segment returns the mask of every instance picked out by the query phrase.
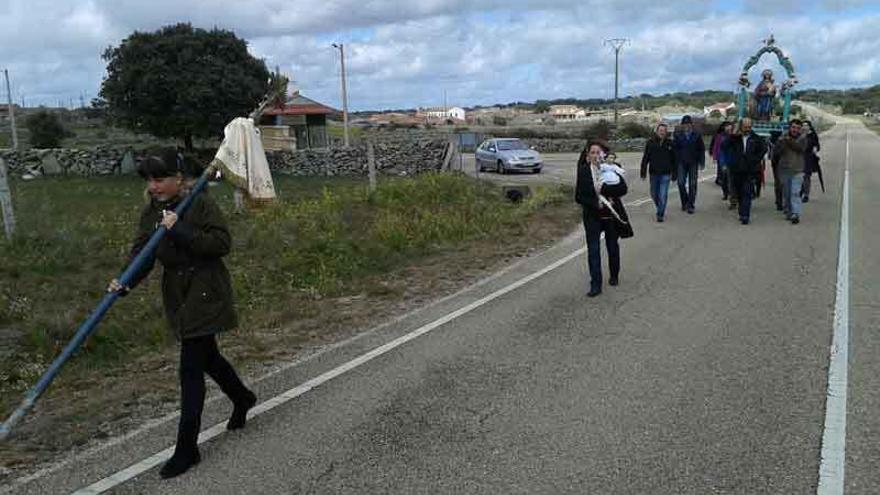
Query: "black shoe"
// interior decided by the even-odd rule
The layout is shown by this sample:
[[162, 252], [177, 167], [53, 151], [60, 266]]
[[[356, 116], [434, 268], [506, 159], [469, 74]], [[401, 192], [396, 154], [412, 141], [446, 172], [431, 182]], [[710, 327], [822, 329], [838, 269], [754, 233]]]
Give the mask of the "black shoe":
[[695, 210], [695, 208], [694, 207], [690, 207], [687, 209], [687, 213], [690, 214], [694, 214]]
[[174, 454], [163, 466], [160, 471], [160, 476], [165, 479], [176, 477], [184, 473], [192, 467], [198, 464], [201, 460], [199, 452], [197, 448], [193, 453], [183, 454], [176, 452]]
[[683, 211], [687, 211], [688, 207], [686, 205], [682, 205], [681, 210]]
[[619, 281], [618, 277], [611, 277], [609, 280], [609, 285], [612, 286], [617, 286], [619, 285]]
[[781, 205], [777, 204], [776, 206], [776, 210], [779, 211], [783, 211], [784, 209], [785, 208]]
[[592, 289], [588, 292], [587, 296], [591, 298], [593, 298], [601, 294], [601, 290], [599, 289]]
[[804, 203], [808, 203], [809, 202], [809, 198], [808, 196], [804, 196], [802, 199], [803, 204]]
[[727, 194], [723, 194], [722, 199], [722, 201], [728, 201], [729, 198]]
[[657, 222], [659, 223], [663, 223], [664, 221], [664, 217], [661, 215], [657, 215]]
[[730, 210], [733, 210], [737, 208], [737, 205], [732, 203], [728, 206], [729, 211]]
[[244, 401], [238, 404], [235, 404], [233, 412], [227, 424], [227, 430], [235, 430], [243, 428], [246, 423], [247, 412], [256, 404], [257, 400], [256, 396], [252, 392], [248, 391], [248, 394]]
[[795, 225], [800, 223], [800, 220], [798, 216], [792, 216], [790, 221], [791, 221], [792, 224], [796, 224]]
[[748, 225], [750, 221], [749, 218], [742, 217], [740, 220], [742, 225]]

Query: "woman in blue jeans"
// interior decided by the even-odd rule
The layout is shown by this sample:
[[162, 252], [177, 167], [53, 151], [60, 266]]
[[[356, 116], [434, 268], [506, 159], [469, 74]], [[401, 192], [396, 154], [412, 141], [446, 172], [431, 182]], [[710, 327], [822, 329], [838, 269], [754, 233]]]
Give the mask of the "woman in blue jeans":
[[610, 150], [604, 143], [593, 140], [581, 154], [577, 165], [576, 202], [583, 207], [583, 219], [586, 235], [588, 254], [588, 263], [590, 275], [590, 290], [587, 297], [595, 297], [602, 293], [602, 282], [600, 236], [604, 232], [609, 261], [609, 285], [614, 286], [618, 285], [620, 261], [618, 221], [615, 215], [622, 216], [626, 220], [620, 197], [626, 194], [627, 184], [622, 180], [615, 186], [602, 185], [600, 165]]

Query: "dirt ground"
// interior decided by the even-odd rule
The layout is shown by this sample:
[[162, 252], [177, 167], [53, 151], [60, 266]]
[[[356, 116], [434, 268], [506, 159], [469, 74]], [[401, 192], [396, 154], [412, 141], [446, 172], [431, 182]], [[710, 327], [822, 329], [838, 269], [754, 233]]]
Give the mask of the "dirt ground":
[[[579, 212], [574, 204], [557, 204], [545, 208], [530, 217], [523, 235], [469, 242], [458, 249], [442, 251], [390, 273], [358, 280], [349, 297], [316, 299], [304, 294], [297, 295], [290, 305], [309, 308], [280, 328], [242, 329], [220, 339], [224, 352], [243, 374], [249, 377], [258, 377], [275, 367], [315, 348], [345, 339], [457, 291], [500, 269], [512, 260], [550, 246], [573, 230], [579, 221]], [[85, 450], [177, 409], [176, 347], [163, 353], [134, 360], [113, 375], [95, 369], [74, 384], [62, 376], [9, 441], [0, 446], [0, 483], [34, 472], [78, 451]]]

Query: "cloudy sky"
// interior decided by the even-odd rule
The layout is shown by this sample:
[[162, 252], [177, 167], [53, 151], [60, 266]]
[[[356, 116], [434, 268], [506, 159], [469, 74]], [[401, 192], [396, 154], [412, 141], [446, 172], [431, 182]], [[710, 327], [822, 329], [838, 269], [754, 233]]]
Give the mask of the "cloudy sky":
[[[346, 43], [351, 108], [357, 110], [442, 105], [445, 91], [449, 105], [471, 105], [568, 97], [612, 97], [614, 54], [601, 42], [607, 38], [630, 38], [621, 56], [621, 93], [630, 94], [733, 88], [741, 66], [771, 32], [795, 64], [802, 87], [850, 87], [880, 84], [880, 0], [505, 0], [7, 0], [0, 0], [0, 66], [10, 69], [14, 100], [32, 105], [78, 104], [82, 95], [86, 102], [97, 94], [104, 74], [103, 49], [118, 43], [134, 30], [153, 30], [170, 23], [189, 22], [199, 27], [229, 29], [248, 40], [251, 52], [291, 76], [304, 94], [333, 106], [340, 107], [338, 54], [330, 46], [333, 41]], [[775, 61], [766, 56], [760, 65], [772, 68], [784, 79]]]

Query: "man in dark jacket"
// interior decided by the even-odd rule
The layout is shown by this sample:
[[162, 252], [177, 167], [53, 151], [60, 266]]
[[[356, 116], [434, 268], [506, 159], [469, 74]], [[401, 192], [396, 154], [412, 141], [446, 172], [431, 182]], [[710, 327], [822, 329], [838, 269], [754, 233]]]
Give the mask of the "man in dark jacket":
[[[174, 454], [159, 472], [162, 477], [168, 478], [180, 475], [199, 462], [198, 438], [206, 391], [204, 375], [208, 374], [231, 400], [235, 409], [226, 427], [231, 430], [245, 426], [247, 411], [256, 404], [256, 396], [246, 388], [235, 371], [218, 350], [215, 334], [236, 328], [238, 324], [230, 276], [222, 260], [231, 248], [231, 238], [220, 208], [204, 193], [194, 197], [190, 207], [180, 219], [173, 211], [188, 193], [182, 174], [182, 160], [172, 151], [160, 156], [146, 158], [137, 171], [147, 182], [151, 200], [142, 211], [137, 234], [132, 250], [132, 257], [140, 251], [158, 225], [164, 225], [168, 230], [151, 257], [133, 280], [131, 287], [135, 287], [148, 275], [157, 260], [163, 265], [162, 294], [166, 318], [173, 333], [180, 342], [180, 362], [181, 414]], [[130, 288], [122, 286], [114, 279], [108, 289], [126, 294]]]
[[744, 225], [749, 225], [753, 184], [754, 178], [760, 169], [761, 162], [766, 152], [766, 146], [762, 138], [752, 131], [752, 119], [744, 118], [732, 136], [724, 144], [730, 155], [731, 161], [730, 165], [731, 181], [733, 188], [731, 194], [737, 196], [740, 222]]
[[694, 132], [692, 118], [686, 114], [681, 121], [681, 129], [675, 132], [674, 144], [677, 172], [677, 180], [682, 209], [690, 214], [694, 214], [698, 182], [698, 170], [705, 169], [705, 147], [701, 133]]
[[656, 207], [656, 217], [658, 222], [664, 222], [670, 181], [676, 179], [676, 161], [673, 143], [667, 137], [668, 129], [665, 123], [660, 123], [655, 130], [655, 136], [648, 140], [644, 151], [640, 169], [640, 177], [644, 180], [650, 173], [650, 189], [651, 197]]

